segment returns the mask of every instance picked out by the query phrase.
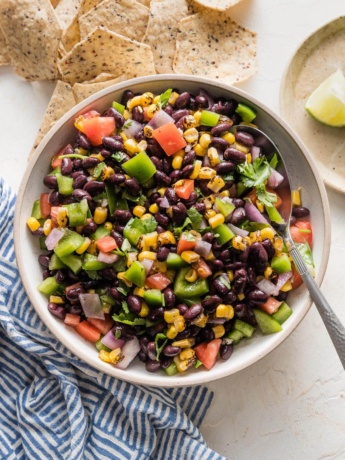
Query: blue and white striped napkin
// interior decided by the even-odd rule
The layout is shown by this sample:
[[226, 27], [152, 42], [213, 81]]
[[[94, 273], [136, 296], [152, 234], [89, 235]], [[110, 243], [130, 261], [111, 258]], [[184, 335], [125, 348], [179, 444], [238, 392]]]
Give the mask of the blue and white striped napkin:
[[180, 459], [224, 459], [207, 446], [198, 429], [212, 400], [212, 393], [204, 387], [192, 387], [180, 389], [160, 389], [133, 385], [101, 373], [81, 361], [57, 341], [41, 321], [29, 301], [21, 282], [15, 260], [12, 233], [15, 195], [0, 177], [0, 459], [28, 459], [62, 459], [67, 460], [88, 459], [92, 460], [109, 459]]

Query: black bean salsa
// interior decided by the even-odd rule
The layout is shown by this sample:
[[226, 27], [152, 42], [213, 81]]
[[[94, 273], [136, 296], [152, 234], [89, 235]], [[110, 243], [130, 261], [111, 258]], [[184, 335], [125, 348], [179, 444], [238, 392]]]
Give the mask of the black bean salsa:
[[[53, 156], [50, 171], [42, 180], [46, 189], [35, 202], [27, 224], [32, 234], [38, 237], [41, 250], [38, 261], [43, 268], [43, 280], [37, 289], [48, 298], [48, 310], [97, 348], [101, 360], [122, 369], [126, 368], [137, 355], [149, 372], [163, 371], [169, 376], [195, 368], [211, 369], [218, 360], [228, 360], [239, 342], [251, 337], [257, 328], [264, 334], [279, 332], [292, 311], [286, 302], [288, 293], [301, 284], [301, 279], [275, 227], [281, 221], [279, 187], [282, 177], [277, 170], [278, 157], [267, 158], [250, 134], [232, 126], [255, 123], [256, 113], [252, 108], [233, 99], [214, 98], [201, 88], [195, 94], [167, 88], [162, 94], [124, 92], [120, 102], [115, 102], [102, 114], [92, 110], [76, 118], [74, 140]], [[299, 189], [292, 192], [294, 209], [290, 225], [292, 236], [309, 266], [313, 266], [311, 253], [312, 235], [308, 209], [302, 206]]]

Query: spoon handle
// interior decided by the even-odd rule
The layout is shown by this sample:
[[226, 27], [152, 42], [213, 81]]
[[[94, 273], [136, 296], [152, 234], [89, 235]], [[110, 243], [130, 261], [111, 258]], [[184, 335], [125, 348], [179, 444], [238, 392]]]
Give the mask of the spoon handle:
[[308, 289], [311, 297], [315, 304], [324, 323], [339, 357], [344, 369], [345, 369], [345, 328], [333, 311], [329, 304], [309, 272], [297, 248], [293, 244], [290, 247], [290, 253], [303, 281]]

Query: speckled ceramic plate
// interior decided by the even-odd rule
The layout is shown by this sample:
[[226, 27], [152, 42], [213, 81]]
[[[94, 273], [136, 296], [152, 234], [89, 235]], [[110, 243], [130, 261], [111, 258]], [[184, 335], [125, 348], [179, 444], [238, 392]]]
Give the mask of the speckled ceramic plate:
[[333, 128], [323, 125], [312, 118], [305, 110], [304, 106], [308, 97], [318, 85], [339, 68], [345, 73], [345, 15], [323, 26], [306, 39], [293, 56], [288, 65], [281, 83], [280, 100], [280, 110], [282, 116], [298, 134], [307, 147], [311, 155], [315, 159], [320, 172], [326, 184], [345, 194], [345, 128]]

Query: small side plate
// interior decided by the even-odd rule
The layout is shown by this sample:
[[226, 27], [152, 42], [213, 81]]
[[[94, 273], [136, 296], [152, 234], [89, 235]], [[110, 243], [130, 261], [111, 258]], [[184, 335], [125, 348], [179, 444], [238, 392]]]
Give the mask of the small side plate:
[[327, 185], [345, 194], [345, 128], [334, 128], [323, 125], [312, 118], [304, 108], [307, 98], [318, 85], [339, 68], [345, 73], [345, 15], [324, 25], [306, 39], [294, 54], [286, 69], [281, 83], [280, 94], [280, 111], [282, 116], [298, 134], [316, 161], [321, 175]]

